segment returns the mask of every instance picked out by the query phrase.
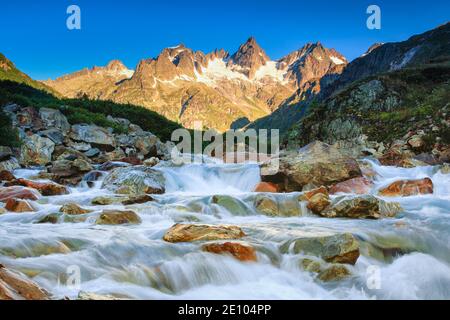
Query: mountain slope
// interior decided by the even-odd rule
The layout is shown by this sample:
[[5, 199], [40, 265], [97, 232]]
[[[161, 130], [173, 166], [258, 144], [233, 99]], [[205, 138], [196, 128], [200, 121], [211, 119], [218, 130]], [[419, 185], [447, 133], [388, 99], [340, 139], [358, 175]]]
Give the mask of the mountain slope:
[[[144, 59], [139, 62], [132, 76], [126, 77], [123, 73], [118, 77], [112, 77], [109, 72], [107, 78], [103, 74], [108, 67], [81, 71], [46, 83], [68, 97], [86, 96], [91, 98], [142, 105], [186, 126], [192, 128], [195, 121], [201, 120], [204, 128], [214, 128], [220, 131], [226, 130], [239, 119], [245, 119], [244, 123], [269, 115], [298, 90], [302, 92], [311, 78], [320, 78], [331, 69], [341, 70], [347, 63], [344, 57], [333, 50], [328, 50], [319, 45], [310, 45], [277, 61], [272, 61], [252, 36], [232, 55], [221, 49], [207, 54], [187, 48], [183, 45], [164, 49], [157, 58]], [[311, 52], [317, 53], [317, 60], [310, 60]]]

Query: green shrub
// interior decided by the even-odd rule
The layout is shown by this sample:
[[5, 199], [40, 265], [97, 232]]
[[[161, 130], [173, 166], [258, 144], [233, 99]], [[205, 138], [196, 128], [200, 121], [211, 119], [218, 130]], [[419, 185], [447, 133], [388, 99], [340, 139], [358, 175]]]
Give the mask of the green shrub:
[[3, 111], [4, 110], [0, 109], [0, 146], [17, 147], [20, 145], [20, 141], [18, 135], [17, 129], [12, 128], [10, 119], [9, 118]]

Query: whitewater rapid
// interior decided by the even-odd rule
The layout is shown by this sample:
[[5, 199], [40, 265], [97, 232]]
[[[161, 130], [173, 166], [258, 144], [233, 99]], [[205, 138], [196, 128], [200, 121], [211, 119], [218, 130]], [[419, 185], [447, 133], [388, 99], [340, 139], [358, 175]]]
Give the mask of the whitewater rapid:
[[[104, 209], [125, 209], [122, 204], [95, 206], [90, 203], [97, 196], [113, 196], [110, 192], [101, 188], [101, 181], [96, 182], [92, 188], [83, 183], [66, 195], [43, 198], [37, 202], [38, 212], [17, 214], [13, 213], [0, 215], [0, 263], [24, 273], [58, 298], [76, 298], [80, 291], [108, 294], [135, 299], [450, 299], [450, 175], [441, 174], [436, 167], [419, 167], [411, 169], [384, 167], [373, 161], [368, 160], [377, 174], [372, 192], [396, 180], [430, 177], [434, 183], [435, 193], [431, 195], [385, 199], [400, 202], [405, 211], [395, 218], [376, 220], [331, 219], [314, 216], [300, 203], [296, 204], [302, 212], [301, 217], [269, 217], [259, 214], [251, 205], [255, 195], [252, 191], [261, 179], [258, 164], [223, 164], [217, 161], [179, 166], [157, 166], [166, 177], [166, 194], [155, 196], [158, 201], [126, 206], [139, 214], [143, 222], [138, 225], [107, 226], [94, 224], [95, 216]], [[307, 234], [314, 235], [329, 232], [350, 232], [356, 236], [361, 247], [361, 255], [355, 266], [350, 267], [353, 276], [340, 282], [323, 283], [299, 267], [299, 255], [279, 253], [279, 246], [283, 241]], [[230, 257], [202, 252], [199, 243], [169, 243], [162, 240], [164, 232], [178, 222], [238, 225], [248, 234], [245, 240], [257, 250], [258, 262], [241, 262]], [[94, 211], [85, 222], [48, 224], [36, 223], [48, 214], [58, 212], [60, 207], [67, 202], [75, 202], [83, 207]], [[237, 215], [211, 202], [213, 195], [231, 195], [239, 200], [246, 209], [244, 214]], [[18, 177], [34, 177], [40, 170], [18, 170], [13, 173]], [[273, 195], [289, 202], [297, 198], [298, 193]], [[379, 283], [374, 289], [370, 282], [373, 270], [379, 273]], [[78, 271], [82, 282], [70, 282]]]

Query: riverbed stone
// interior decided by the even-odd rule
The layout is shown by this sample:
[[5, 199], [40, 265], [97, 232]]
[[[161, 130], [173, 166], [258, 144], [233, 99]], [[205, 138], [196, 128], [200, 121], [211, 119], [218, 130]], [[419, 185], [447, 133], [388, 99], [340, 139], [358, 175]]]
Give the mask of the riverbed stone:
[[11, 171], [11, 172], [21, 167], [19, 162], [17, 158], [13, 157], [10, 158], [6, 160], [0, 161], [0, 170], [4, 170]]
[[330, 191], [329, 189], [330, 194], [344, 193], [363, 194], [367, 194], [370, 192], [371, 188], [373, 185], [367, 178], [363, 177], [359, 177], [357, 178], [351, 179], [334, 185], [330, 187]]
[[163, 240], [174, 243], [179, 242], [205, 241], [222, 240], [226, 240], [239, 239], [245, 236], [245, 234], [240, 227], [236, 226], [214, 225], [192, 224], [175, 224], [164, 234]]
[[345, 197], [341, 197], [336, 199], [335, 203], [334, 203], [326, 209], [320, 213], [321, 216], [331, 218], [342, 218], [365, 219], [376, 219], [393, 217], [403, 210], [400, 204], [395, 202], [388, 202], [371, 195], [363, 195], [365, 196], [351, 197], [353, 196]]
[[37, 284], [30, 280], [24, 275], [13, 271], [0, 264], [0, 300], [47, 300], [51, 297], [44, 289], [40, 288]]
[[71, 215], [75, 215], [86, 214], [92, 212], [92, 210], [85, 209], [81, 208], [78, 204], [74, 203], [66, 203], [61, 207], [59, 211], [63, 213]]
[[15, 176], [10, 172], [6, 170], [0, 170], [0, 181], [9, 181], [16, 180]]
[[302, 253], [308, 255], [316, 256], [321, 258], [327, 262], [332, 263], [355, 264], [360, 254], [359, 247], [359, 243], [353, 235], [349, 233], [343, 233], [341, 234], [336, 234], [320, 236], [303, 237], [286, 241], [281, 245], [280, 249], [282, 253], [288, 253], [292, 252], [296, 254]]
[[425, 179], [411, 180], [402, 180], [392, 183], [388, 186], [379, 190], [379, 195], [387, 197], [404, 197], [420, 195], [433, 194], [433, 190], [434, 188], [432, 180], [429, 178], [423, 178]]
[[30, 188], [37, 190], [44, 196], [49, 196], [64, 195], [69, 193], [66, 187], [55, 183], [45, 182], [38, 182], [21, 178], [14, 180], [7, 183], [6, 186], [22, 186]]
[[276, 193], [278, 192], [278, 188], [276, 184], [271, 183], [267, 182], [262, 182], [258, 183], [254, 190], [254, 192], [259, 192], [272, 193]]
[[20, 156], [20, 163], [25, 166], [41, 165], [45, 165], [51, 162], [52, 158], [52, 154], [56, 144], [49, 139], [35, 134], [27, 137], [22, 141]]
[[131, 224], [140, 224], [141, 220], [139, 216], [133, 211], [129, 210], [104, 210], [96, 220], [96, 224], [105, 225], [110, 225]]
[[14, 198], [19, 199], [33, 200], [37, 200], [40, 198], [40, 194], [35, 190], [28, 188], [20, 186], [14, 186], [10, 187], [0, 187], [0, 202], [5, 202], [10, 199]]
[[350, 270], [345, 265], [339, 264], [333, 264], [318, 274], [318, 279], [319, 279], [324, 282], [329, 282], [340, 281], [350, 276], [351, 274]]
[[248, 210], [245, 204], [240, 200], [231, 196], [227, 195], [216, 195], [212, 197], [211, 202], [220, 206], [224, 208], [228, 211], [234, 215], [246, 215], [248, 214]]
[[236, 242], [226, 242], [224, 243], [212, 243], [206, 244], [202, 246], [202, 250], [208, 252], [218, 254], [227, 254], [232, 256], [238, 260], [243, 261], [250, 261], [254, 262], [257, 261], [256, 250], [250, 245]]
[[261, 165], [261, 174], [263, 182], [269, 182], [277, 184], [280, 190], [288, 192], [297, 191], [301, 191], [305, 185], [312, 184], [319, 186], [323, 185], [327, 186], [363, 175], [356, 160], [345, 155], [336, 148], [321, 142], [316, 141], [295, 152], [284, 152], [277, 158], [275, 158]]
[[19, 213], [26, 212], [33, 212], [35, 211], [31, 205], [27, 200], [24, 200], [12, 198], [6, 201], [5, 208], [7, 211]]

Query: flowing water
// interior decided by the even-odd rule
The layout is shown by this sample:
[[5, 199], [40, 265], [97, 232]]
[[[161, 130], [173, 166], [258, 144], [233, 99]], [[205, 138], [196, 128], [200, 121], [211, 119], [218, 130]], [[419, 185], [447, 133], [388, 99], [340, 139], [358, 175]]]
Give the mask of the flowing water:
[[[142, 223], [138, 225], [107, 226], [94, 224], [96, 216], [104, 209], [124, 209], [124, 205], [93, 206], [90, 201], [96, 196], [111, 195], [107, 190], [101, 189], [101, 180], [91, 188], [86, 185], [71, 189], [69, 195], [45, 197], [37, 202], [38, 212], [0, 215], [0, 263], [26, 274], [58, 298], [76, 298], [80, 290], [102, 294], [110, 294], [136, 299], [450, 299], [450, 175], [441, 174], [434, 166], [406, 169], [380, 166], [375, 162], [370, 162], [378, 175], [372, 192], [395, 180], [430, 177], [436, 187], [433, 195], [386, 199], [400, 202], [405, 210], [394, 219], [368, 220], [330, 219], [314, 216], [305, 209], [305, 204], [296, 202], [297, 194], [279, 194], [273, 195], [303, 213], [297, 217], [269, 217], [257, 213], [252, 205], [255, 194], [251, 192], [259, 181], [259, 167], [255, 164], [222, 164], [211, 160], [208, 164], [192, 164], [179, 167], [159, 167], [166, 177], [166, 194], [157, 196], [156, 202], [126, 206], [141, 215]], [[324, 234], [330, 232], [352, 232], [357, 238], [361, 247], [361, 255], [355, 266], [350, 267], [353, 275], [344, 281], [325, 283], [317, 280], [315, 275], [302, 270], [299, 266], [300, 255], [280, 254], [279, 245], [289, 239], [304, 235]], [[248, 234], [244, 240], [257, 249], [258, 262], [241, 262], [225, 255], [216, 255], [200, 251], [201, 243], [168, 243], [162, 240], [165, 231], [177, 222], [238, 225]], [[68, 221], [55, 224], [35, 223], [48, 214], [58, 212], [61, 205], [68, 202], [75, 202], [93, 211], [85, 221], [76, 223]], [[243, 210], [231, 212], [211, 202], [212, 195], [230, 195], [239, 200]], [[15, 175], [21, 177], [30, 177], [36, 174], [37, 170], [16, 170]], [[81, 283], [76, 281], [79, 272]]]

